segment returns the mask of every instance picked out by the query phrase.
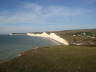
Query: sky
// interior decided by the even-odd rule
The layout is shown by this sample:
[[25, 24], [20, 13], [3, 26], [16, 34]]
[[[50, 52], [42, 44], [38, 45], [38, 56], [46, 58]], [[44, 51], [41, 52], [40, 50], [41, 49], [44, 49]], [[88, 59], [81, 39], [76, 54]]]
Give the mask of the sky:
[[36, 32], [47, 31], [51, 31], [68, 30], [77, 29], [81, 29], [96, 28], [96, 0], [0, 0], [0, 34], [5, 33], [20, 32], [18, 33], [29, 32]]

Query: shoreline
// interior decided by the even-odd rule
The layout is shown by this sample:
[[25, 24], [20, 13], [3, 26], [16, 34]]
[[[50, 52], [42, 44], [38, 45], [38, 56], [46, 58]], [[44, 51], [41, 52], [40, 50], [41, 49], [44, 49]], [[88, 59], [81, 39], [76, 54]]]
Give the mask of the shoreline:
[[[14, 52], [10, 56], [7, 56], [7, 54], [6, 55], [3, 55], [3, 53], [1, 54], [2, 56], [0, 60], [0, 63], [8, 61], [15, 58], [15, 57], [22, 56], [20, 55], [23, 52], [29, 50], [37, 48], [36, 49], [41, 47], [45, 47], [45, 46], [54, 46], [54, 45], [60, 45], [60, 43], [57, 42], [57, 41], [55, 41], [49, 38], [39, 37], [40, 39], [39, 42], [36, 42], [36, 44], [35, 45], [33, 45], [35, 43], [33, 42], [32, 46], [31, 47], [28, 47], [29, 45], [26, 46], [26, 49], [25, 48], [23, 49], [23, 47], [21, 47], [22, 48], [22, 50], [20, 49], [20, 51], [19, 51], [19, 48], [17, 48], [15, 50], [13, 49], [16, 52], [16, 54], [14, 54]], [[26, 35], [28, 38], [32, 38]], [[38, 41], [38, 40], [35, 39], [35, 41]], [[17, 52], [18, 50], [19, 52]], [[12, 50], [9, 50], [12, 51]], [[37, 38], [37, 39], [39, 39]], [[34, 38], [34, 37], [33, 38]], [[30, 43], [31, 44], [31, 43]], [[19, 47], [19, 46], [18, 46]], [[24, 46], [25, 47], [25, 46]], [[14, 47], [15, 48], [15, 47]], [[14, 55], [15, 55], [15, 56]], [[4, 57], [4, 58], [3, 58]]]
[[96, 72], [96, 61], [95, 63], [96, 59], [95, 57], [96, 55], [96, 47], [92, 47], [92, 48], [84, 46], [80, 47], [82, 46], [69, 46], [61, 45], [59, 46], [54, 46], [40, 47], [38, 48], [37, 46], [37, 49], [33, 49], [26, 51], [25, 51], [22, 53], [23, 55], [17, 57], [9, 61], [8, 61], [1, 63], [0, 62], [0, 66], [1, 72], [12, 72], [10, 71], [14, 72], [14, 70], [16, 70], [15, 72], [21, 72], [22, 69], [22, 72], [26, 72], [26, 71], [30, 72], [34, 71], [32, 72], [39, 72], [37, 71], [44, 72], [53, 72], [53, 70], [57, 72], [60, 71], [60, 68], [63, 70], [60, 72], [64, 72], [65, 70], [67, 71], [71, 70], [69, 71], [75, 71], [73, 72], [79, 71], [80, 71], [80, 72], [84, 70], [85, 71], [87, 72], [88, 71]]
[[[42, 46], [37, 46], [32, 48], [28, 50], [23, 51], [15, 56], [16, 57], [6, 60], [3, 61], [3, 59], [0, 63], [0, 64], [3, 63], [13, 60], [18, 57], [22, 56], [22, 54], [28, 51], [38, 49], [36, 48], [48, 47], [57, 46], [62, 45], [62, 44], [52, 39], [45, 37], [47, 38], [43, 37], [38, 37], [40, 38], [48, 40], [55, 44], [55, 45]], [[37, 36], [32, 36], [35, 37]]]
[[37, 49], [43, 48], [46, 47], [44, 48], [49, 47], [47, 48], [57, 46], [63, 46], [61, 45], [55, 45], [51, 46], [44, 46], [38, 47], [40, 46], [32, 48], [29, 50], [23, 51], [20, 53], [15, 57], [11, 59], [5, 61], [1, 61], [0, 64], [1, 64], [14, 60], [19, 57], [26, 55], [26, 52], [32, 51], [33, 49], [33, 51]]
[[[41, 38], [46, 39], [51, 41], [57, 45], [63, 45], [63, 44], [51, 38], [47, 37], [40, 37]], [[34, 37], [38, 37], [40, 36], [31, 36]]]
[[40, 37], [49, 38], [54, 40], [67, 46], [70, 45], [68, 41], [65, 39], [54, 33], [47, 34], [46, 32], [43, 32], [39, 34], [29, 33], [25, 34], [28, 36], [33, 36]]

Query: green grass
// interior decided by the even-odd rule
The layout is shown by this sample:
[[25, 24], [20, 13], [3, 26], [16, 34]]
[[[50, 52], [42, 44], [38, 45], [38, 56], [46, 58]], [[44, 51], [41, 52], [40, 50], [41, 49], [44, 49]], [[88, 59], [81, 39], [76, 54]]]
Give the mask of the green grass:
[[[57, 31], [57, 32], [53, 32], [55, 33], [61, 37], [65, 39], [71, 44], [72, 44], [72, 43], [77, 42], [77, 43], [84, 43], [84, 45], [93, 45], [96, 46], [96, 38], [93, 39], [86, 36], [90, 35], [90, 36], [93, 36], [96, 37], [96, 29], [65, 30], [65, 31]], [[75, 37], [73, 36], [74, 34], [78, 34], [78, 33], [86, 32], [88, 35], [85, 36], [75, 36]], [[91, 43], [94, 43], [94, 44], [91, 44]], [[90, 34], [91, 34], [91, 35]]]
[[70, 30], [60, 31], [54, 32], [58, 35], [59, 35], [64, 38], [68, 40], [72, 39], [70, 37], [74, 34], [80, 32], [88, 32], [96, 35], [96, 29], [81, 29], [79, 30]]
[[22, 56], [18, 57], [17, 57], [14, 59], [7, 62], [1, 63], [0, 66], [0, 72], [96, 72], [96, 47], [79, 46], [78, 46], [54, 46], [50, 47], [46, 47], [30, 50], [23, 53], [22, 52]]

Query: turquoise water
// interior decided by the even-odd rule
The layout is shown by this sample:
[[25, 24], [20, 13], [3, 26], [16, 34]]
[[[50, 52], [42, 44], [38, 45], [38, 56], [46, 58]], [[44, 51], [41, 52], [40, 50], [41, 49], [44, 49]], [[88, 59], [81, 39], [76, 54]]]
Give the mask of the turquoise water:
[[29, 50], [33, 48], [41, 47], [42, 46], [46, 46], [57, 45], [58, 43], [52, 40], [46, 38], [34, 37], [27, 36], [25, 35], [26, 36], [22, 35], [24, 36], [16, 35], [18, 36], [14, 35], [0, 35], [0, 62], [5, 61], [11, 59], [15, 57], [19, 54], [24, 51]]

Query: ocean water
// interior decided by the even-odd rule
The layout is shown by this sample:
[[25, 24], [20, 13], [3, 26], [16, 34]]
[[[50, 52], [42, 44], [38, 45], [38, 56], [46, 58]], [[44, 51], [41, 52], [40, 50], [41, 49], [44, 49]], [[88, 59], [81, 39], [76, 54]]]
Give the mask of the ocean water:
[[0, 35], [0, 62], [9, 60], [15, 57], [19, 54], [24, 51], [29, 50], [33, 48], [41, 47], [44, 46], [48, 46], [57, 45], [58, 43], [58, 42], [51, 40], [47, 38], [35, 37], [25, 36], [27, 35], [23, 36], [25, 35], [20, 36], [22, 35]]

